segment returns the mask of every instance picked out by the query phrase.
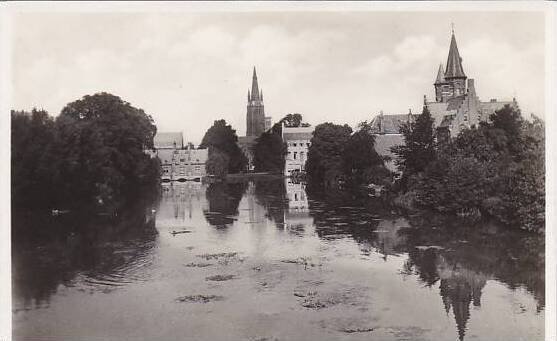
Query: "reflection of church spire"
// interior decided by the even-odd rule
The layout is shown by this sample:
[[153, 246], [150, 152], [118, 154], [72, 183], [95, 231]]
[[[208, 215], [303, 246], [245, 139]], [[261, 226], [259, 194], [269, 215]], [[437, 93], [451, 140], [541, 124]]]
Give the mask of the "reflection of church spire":
[[451, 307], [454, 315], [460, 341], [464, 340], [467, 323], [470, 318], [470, 305], [473, 301], [474, 306], [480, 306], [481, 292], [486, 283], [487, 277], [483, 274], [464, 268], [457, 264], [453, 265], [449, 264], [444, 257], [440, 257], [439, 260], [440, 292], [445, 310], [448, 313]]

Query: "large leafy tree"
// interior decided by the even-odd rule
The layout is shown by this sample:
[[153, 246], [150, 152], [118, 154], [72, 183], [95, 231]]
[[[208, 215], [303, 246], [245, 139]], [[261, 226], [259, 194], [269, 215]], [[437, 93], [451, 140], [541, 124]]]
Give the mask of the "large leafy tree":
[[256, 143], [254, 149], [254, 161], [255, 171], [262, 172], [280, 172], [284, 169], [285, 161], [285, 156], [287, 152], [286, 146], [282, 139], [280, 134], [273, 133], [272, 131], [264, 132], [264, 133], [256, 139]]
[[144, 153], [145, 148], [151, 148], [156, 130], [152, 117], [140, 109], [134, 107], [117, 96], [107, 93], [94, 94], [65, 105], [56, 121], [58, 136], [59, 170], [56, 175], [60, 180], [62, 194], [68, 198], [75, 198], [75, 202], [90, 201], [93, 197], [95, 202], [100, 204], [117, 201], [123, 197], [135, 192], [142, 185], [156, 181], [159, 172], [157, 162]]
[[278, 172], [284, 170], [285, 159], [287, 152], [287, 148], [282, 139], [282, 124], [286, 127], [307, 127], [310, 125], [303, 122], [303, 118], [301, 114], [297, 113], [288, 114], [276, 123], [273, 126], [269, 131], [265, 132], [257, 138], [254, 148], [254, 165], [256, 171], [265, 171]]
[[246, 158], [237, 144], [238, 138], [235, 130], [231, 126], [227, 124], [225, 120], [223, 119], [214, 121], [214, 124], [208, 129], [203, 138], [200, 147], [203, 148], [209, 148], [211, 153], [212, 149], [216, 148], [227, 156], [229, 160], [228, 166], [227, 168], [230, 173], [235, 173], [245, 170], [247, 163], [247, 158]]
[[375, 137], [372, 133], [371, 125], [367, 122], [361, 122], [358, 126], [358, 130], [352, 134], [346, 142], [344, 149], [343, 156], [344, 172], [353, 183], [358, 184], [367, 181], [366, 177], [373, 174], [370, 172], [373, 167], [382, 166], [383, 162], [381, 158], [374, 149]]
[[225, 177], [228, 173], [229, 159], [228, 155], [221, 151], [215, 147], [211, 147], [209, 151], [209, 155], [208, 159], [206, 163], [206, 169], [208, 174], [216, 176], [221, 178]]
[[338, 178], [343, 176], [343, 155], [347, 141], [348, 141], [353, 130], [347, 125], [339, 125], [327, 122], [319, 125], [315, 127], [308, 154], [308, 158], [306, 166], [306, 170], [311, 181], [315, 183], [328, 183], [333, 182]]
[[522, 118], [517, 108], [507, 106], [493, 113], [489, 122], [483, 122], [478, 127], [462, 130], [457, 137], [438, 150], [437, 158], [428, 164], [423, 171], [409, 177], [408, 189], [413, 192], [417, 202], [420, 206], [444, 212], [469, 214], [481, 212], [492, 216], [506, 224], [530, 230], [543, 230], [545, 210], [545, 150], [544, 123], [538, 119], [528, 122]]
[[57, 160], [55, 152], [56, 132], [54, 119], [48, 115], [47, 111], [34, 109], [30, 112], [18, 111], [11, 111], [11, 171], [12, 203], [14, 208], [26, 206], [49, 206], [55, 204], [52, 195], [56, 187], [53, 178]]
[[432, 162], [436, 158], [434, 121], [427, 107], [424, 106], [422, 114], [417, 117], [415, 121], [411, 121], [404, 123], [401, 127], [401, 132], [404, 138], [404, 145], [397, 146], [393, 147], [393, 152], [400, 158], [395, 162], [405, 177], [418, 173], [424, 170], [428, 164]]

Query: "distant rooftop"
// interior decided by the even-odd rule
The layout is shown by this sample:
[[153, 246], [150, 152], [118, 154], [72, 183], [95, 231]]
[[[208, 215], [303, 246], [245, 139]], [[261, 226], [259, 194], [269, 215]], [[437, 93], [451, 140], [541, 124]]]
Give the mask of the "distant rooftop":
[[294, 140], [309, 140], [311, 139], [313, 135], [314, 127], [309, 126], [311, 127], [283, 127], [282, 130], [282, 135], [283, 141]]
[[183, 136], [182, 132], [162, 132], [156, 134], [154, 138], [154, 147], [157, 149], [180, 148], [183, 148]]

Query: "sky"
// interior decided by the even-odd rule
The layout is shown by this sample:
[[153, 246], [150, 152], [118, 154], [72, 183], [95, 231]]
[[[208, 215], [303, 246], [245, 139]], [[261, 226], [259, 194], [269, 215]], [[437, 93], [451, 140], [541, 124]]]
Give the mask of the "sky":
[[471, 12], [314, 11], [208, 12], [99, 12], [93, 13], [28, 11], [12, 16], [11, 51], [12, 109], [29, 110], [33, 107], [43, 108], [56, 117], [66, 104], [89, 94], [105, 91], [117, 96], [152, 115], [159, 131], [182, 131], [186, 140], [198, 144], [214, 120], [224, 118], [241, 135], [245, 134], [247, 90], [251, 85], [252, 70], [255, 65], [265, 101], [265, 113], [275, 122], [288, 113], [301, 113], [305, 121], [314, 125], [324, 122], [347, 123], [352, 126], [362, 121], [371, 119], [381, 111], [387, 114], [393, 113], [421, 112], [424, 95], [434, 100], [434, 82], [439, 63], [446, 63], [453, 23], [464, 70], [468, 77], [475, 79], [476, 91], [481, 100], [497, 99], [510, 101], [515, 95], [525, 117], [532, 113], [544, 117], [544, 99], [545, 26], [543, 12], [501, 12], [493, 11]]

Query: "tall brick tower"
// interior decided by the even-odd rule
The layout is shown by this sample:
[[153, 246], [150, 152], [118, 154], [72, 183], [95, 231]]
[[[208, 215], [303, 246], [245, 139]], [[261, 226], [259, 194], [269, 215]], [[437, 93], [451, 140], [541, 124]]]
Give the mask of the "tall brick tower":
[[253, 70], [251, 93], [248, 89], [248, 99], [246, 120], [247, 128], [246, 132], [246, 136], [253, 136], [257, 137], [262, 134], [265, 130], [265, 119], [263, 99], [263, 93], [259, 89], [255, 66]]

